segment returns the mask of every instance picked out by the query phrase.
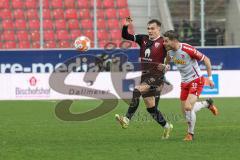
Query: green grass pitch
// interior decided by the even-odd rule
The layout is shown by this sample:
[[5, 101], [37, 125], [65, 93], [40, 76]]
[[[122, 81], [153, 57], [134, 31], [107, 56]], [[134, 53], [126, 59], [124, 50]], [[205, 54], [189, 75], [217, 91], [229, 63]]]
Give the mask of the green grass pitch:
[[[186, 133], [186, 125], [180, 111], [179, 102], [177, 99], [162, 99], [159, 106], [161, 110], [174, 125], [174, 129], [169, 140], [161, 140], [161, 137], [163, 129], [155, 122], [151, 118], [146, 111], [145, 107], [142, 102], [138, 112], [132, 120], [128, 129], [122, 129], [114, 118], [115, 113], [125, 114], [128, 106], [122, 101], [120, 101], [118, 107], [109, 113], [99, 118], [84, 122], [68, 122], [57, 119], [54, 113], [54, 109], [57, 102], [51, 101], [0, 101], [0, 159], [3, 160], [101, 160], [128, 160], [144, 160], [148, 159], [171, 160], [179, 160], [181, 159], [188, 160], [192, 159], [197, 160], [209, 159], [214, 160], [240, 160], [240, 98], [215, 98], [215, 104], [219, 107], [220, 115], [216, 117], [211, 114], [206, 108], [197, 113], [197, 118], [196, 133], [194, 142], [183, 142], [182, 140]], [[80, 100], [74, 102], [71, 108], [72, 112], [80, 112], [93, 108], [101, 102], [98, 101]]]

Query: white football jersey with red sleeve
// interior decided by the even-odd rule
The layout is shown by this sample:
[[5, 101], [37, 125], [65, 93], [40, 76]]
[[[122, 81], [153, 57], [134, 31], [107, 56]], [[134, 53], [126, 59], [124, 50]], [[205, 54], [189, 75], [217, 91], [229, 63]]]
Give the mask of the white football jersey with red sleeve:
[[200, 52], [190, 45], [185, 43], [181, 43], [180, 42], [181, 46], [177, 51], [174, 51], [172, 50], [168, 52], [170, 57], [171, 57], [171, 61], [175, 64], [180, 72], [182, 82], [189, 82], [202, 76], [201, 71], [200, 69], [197, 61], [201, 61], [204, 59], [205, 55]]

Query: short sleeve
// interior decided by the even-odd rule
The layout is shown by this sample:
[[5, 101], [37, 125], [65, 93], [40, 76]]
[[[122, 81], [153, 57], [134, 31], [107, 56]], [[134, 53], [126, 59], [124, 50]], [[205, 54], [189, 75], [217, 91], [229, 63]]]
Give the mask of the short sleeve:
[[205, 55], [200, 52], [192, 46], [190, 45], [182, 44], [182, 51], [186, 52], [190, 57], [199, 61], [202, 61], [204, 59]]

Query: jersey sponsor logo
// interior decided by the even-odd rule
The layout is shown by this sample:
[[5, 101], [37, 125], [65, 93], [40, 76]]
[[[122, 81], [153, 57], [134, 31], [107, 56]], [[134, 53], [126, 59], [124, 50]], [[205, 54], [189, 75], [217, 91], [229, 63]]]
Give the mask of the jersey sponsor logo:
[[149, 48], [145, 50], [145, 57], [149, 58], [151, 53], [150, 49]]
[[178, 59], [175, 57], [173, 57], [173, 62], [176, 64], [178, 64], [185, 65], [186, 63], [187, 62], [181, 59]]

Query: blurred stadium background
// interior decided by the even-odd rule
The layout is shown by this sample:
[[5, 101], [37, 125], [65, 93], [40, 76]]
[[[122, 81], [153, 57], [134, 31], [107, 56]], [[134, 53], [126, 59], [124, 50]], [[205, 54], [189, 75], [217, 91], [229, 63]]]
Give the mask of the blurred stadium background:
[[[182, 39], [196, 46], [211, 46], [240, 45], [239, 26], [239, 1], [237, 0], [182, 0], [126, 0], [96, 0], [96, 8], [94, 8], [94, 0], [3, 0], [0, 1], [1, 23], [0, 29], [1, 33], [0, 49], [35, 48], [72, 48], [72, 44], [75, 38], [79, 35], [86, 35], [94, 42], [93, 46], [102, 48], [106, 42], [111, 41], [118, 43], [122, 40], [120, 32], [123, 18], [130, 15], [134, 20], [134, 25], [132, 29], [135, 33], [146, 33], [146, 22], [152, 18], [157, 18], [163, 22], [163, 31], [174, 28], [178, 31]], [[201, 3], [205, 7], [201, 11]], [[203, 36], [201, 38], [201, 32], [203, 32]], [[134, 43], [133, 47], [137, 47]], [[204, 15], [201, 20], [201, 15]]]
[[[240, 78], [240, 0], [0, 0], [0, 121], [0, 159], [25, 159], [56, 159], [60, 160], [73, 159], [169, 159], [201, 159], [236, 160], [240, 159], [239, 151], [240, 133], [239, 121], [240, 103], [240, 88], [239, 84]], [[162, 130], [146, 113], [143, 102], [128, 130], [122, 130], [114, 120], [114, 113], [125, 113], [128, 105], [120, 99], [116, 108], [107, 114], [87, 122], [63, 121], [56, 116], [56, 106], [62, 99], [74, 99], [70, 112], [77, 114], [92, 110], [101, 104], [101, 100], [89, 100], [92, 96], [69, 95], [60, 93], [50, 86], [49, 81], [51, 73], [69, 59], [73, 60], [61, 68], [61, 72], [74, 71], [65, 82], [78, 86], [90, 87], [88, 79], [84, 79], [84, 72], [91, 70], [91, 66], [99, 66], [102, 72], [94, 82], [92, 88], [100, 88], [110, 92], [118, 98], [122, 94], [129, 98], [131, 94], [131, 89], [135, 83], [134, 79], [121, 77], [113, 81], [109, 71], [116, 72], [116, 76], [123, 71], [136, 71], [132, 62], [138, 61], [138, 47], [135, 43], [122, 41], [121, 30], [123, 19], [130, 15], [134, 20], [129, 32], [137, 34], [146, 32], [146, 25], [148, 20], [154, 18], [159, 19], [162, 23], [162, 32], [171, 29], [178, 30], [181, 40], [195, 46], [204, 53], [211, 58], [213, 66], [213, 78], [216, 85], [214, 89], [204, 88], [203, 97], [215, 97], [215, 102], [220, 111], [220, 116], [215, 118], [206, 111], [199, 112], [196, 133], [196, 139], [193, 143], [187, 144], [182, 141], [185, 131], [185, 123], [180, 111], [178, 98], [179, 94], [179, 84], [180, 78], [175, 66], [171, 65], [171, 71], [166, 75], [168, 80], [173, 84], [173, 91], [163, 96], [160, 106], [165, 115], [174, 125], [174, 129], [171, 139], [164, 141], [160, 139]], [[92, 49], [85, 53], [80, 53], [73, 48], [75, 38], [84, 35], [91, 39]], [[88, 55], [97, 55], [103, 63], [92, 63]], [[52, 81], [52, 85], [60, 86], [62, 84], [58, 80]], [[123, 57], [117, 55], [122, 53], [127, 54], [129, 62]], [[117, 92], [112, 83], [119, 84]], [[117, 47], [118, 49], [112, 51], [109, 47]], [[109, 50], [103, 50], [106, 44]], [[130, 46], [130, 50], [125, 48]], [[204, 69], [203, 65], [199, 66]]]

